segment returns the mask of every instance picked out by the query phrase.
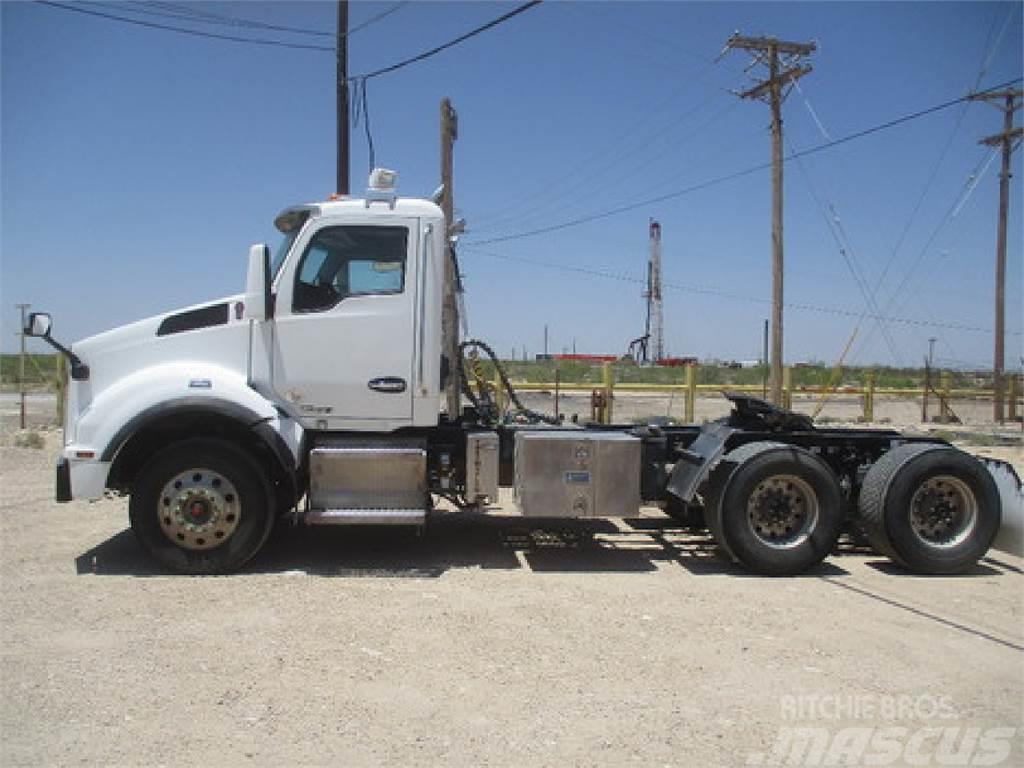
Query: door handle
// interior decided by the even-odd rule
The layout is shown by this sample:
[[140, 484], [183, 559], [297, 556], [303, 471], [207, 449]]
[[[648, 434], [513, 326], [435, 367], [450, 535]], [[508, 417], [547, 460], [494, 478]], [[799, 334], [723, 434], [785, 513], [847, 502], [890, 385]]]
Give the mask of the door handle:
[[384, 393], [401, 393], [405, 391], [407, 387], [407, 383], [404, 379], [397, 377], [387, 376], [373, 379], [368, 382], [369, 389]]

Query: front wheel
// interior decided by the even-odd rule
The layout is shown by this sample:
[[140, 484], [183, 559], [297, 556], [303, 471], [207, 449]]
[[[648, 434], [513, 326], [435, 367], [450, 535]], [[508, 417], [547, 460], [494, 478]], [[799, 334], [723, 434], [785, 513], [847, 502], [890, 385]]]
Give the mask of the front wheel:
[[237, 570], [257, 553], [268, 538], [274, 519], [271, 502], [272, 494], [263, 474], [250, 456], [232, 443], [213, 439], [195, 439], [174, 444], [155, 455], [140, 472], [133, 485], [129, 509], [131, 525], [142, 546], [166, 568], [180, 573], [195, 574], [225, 573]]

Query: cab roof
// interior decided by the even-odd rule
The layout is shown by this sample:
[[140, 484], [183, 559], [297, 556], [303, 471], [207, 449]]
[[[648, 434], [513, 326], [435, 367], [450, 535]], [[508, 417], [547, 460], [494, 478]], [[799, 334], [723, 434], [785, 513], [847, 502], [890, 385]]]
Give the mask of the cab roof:
[[339, 199], [329, 200], [292, 206], [281, 211], [274, 220], [276, 226], [282, 233], [287, 233], [299, 226], [309, 217], [323, 217], [364, 215], [391, 217], [442, 218], [443, 214], [439, 206], [429, 200], [414, 198], [401, 198], [385, 199], [344, 197]]

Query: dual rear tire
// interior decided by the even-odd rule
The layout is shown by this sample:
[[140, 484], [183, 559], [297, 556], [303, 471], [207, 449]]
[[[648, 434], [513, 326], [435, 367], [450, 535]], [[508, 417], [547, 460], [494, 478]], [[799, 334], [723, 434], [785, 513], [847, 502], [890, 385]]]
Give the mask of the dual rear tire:
[[924, 574], [946, 574], [964, 571], [984, 556], [998, 532], [1001, 521], [1001, 501], [995, 481], [980, 461], [952, 447], [938, 444], [912, 443], [895, 447], [882, 456], [871, 468], [864, 479], [858, 503], [858, 521], [873, 548], [909, 570]]
[[[950, 446], [932, 443], [910, 443], [890, 449], [866, 473], [858, 499], [857, 523], [874, 549], [910, 571], [923, 574], [959, 573], [973, 565], [986, 553], [1000, 528], [1001, 502], [995, 482], [982, 462]], [[753, 571], [767, 575], [793, 575], [819, 564], [835, 547], [844, 522], [843, 501], [836, 475], [822, 459], [801, 448], [780, 443], [754, 442], [729, 452], [711, 474], [705, 509], [706, 524], [718, 543], [731, 557]]]

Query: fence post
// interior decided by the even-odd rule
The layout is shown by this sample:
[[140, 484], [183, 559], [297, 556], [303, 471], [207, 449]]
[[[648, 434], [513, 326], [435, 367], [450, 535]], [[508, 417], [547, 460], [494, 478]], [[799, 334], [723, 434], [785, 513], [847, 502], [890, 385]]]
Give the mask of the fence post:
[[876, 381], [876, 374], [874, 370], [867, 371], [866, 386], [864, 393], [863, 408], [863, 422], [870, 423], [874, 421], [874, 400]]
[[504, 414], [507, 406], [506, 397], [506, 392], [499, 372], [497, 366], [495, 367], [494, 382], [496, 403], [501, 414]]
[[613, 420], [613, 400], [614, 378], [614, 370], [611, 362], [605, 362], [603, 365], [603, 388], [605, 399], [604, 423], [611, 424]]
[[931, 371], [930, 366], [926, 359], [925, 364], [925, 374], [922, 395], [922, 406], [921, 419], [922, 423], [928, 423], [928, 411], [929, 391], [931, 387]]
[[56, 422], [59, 427], [65, 427], [64, 422], [65, 404], [67, 380], [66, 360], [63, 354], [56, 354]]
[[686, 391], [685, 396], [684, 420], [688, 425], [695, 422], [696, 381], [696, 365], [687, 365], [684, 370]]
[[940, 423], [949, 423], [952, 418], [952, 413], [949, 402], [952, 386], [952, 377], [950, 371], [942, 371], [940, 375]]
[[788, 410], [792, 410], [792, 367], [786, 366], [783, 370], [783, 407]]
[[1020, 389], [1021, 377], [1017, 374], [1011, 374], [1008, 378], [1008, 418], [1011, 422], [1016, 421], [1018, 417], [1017, 400], [1020, 396]]

